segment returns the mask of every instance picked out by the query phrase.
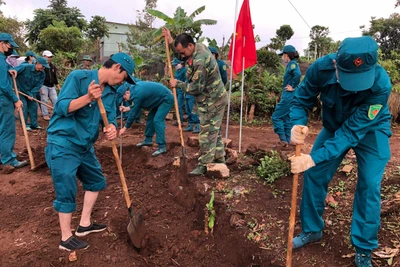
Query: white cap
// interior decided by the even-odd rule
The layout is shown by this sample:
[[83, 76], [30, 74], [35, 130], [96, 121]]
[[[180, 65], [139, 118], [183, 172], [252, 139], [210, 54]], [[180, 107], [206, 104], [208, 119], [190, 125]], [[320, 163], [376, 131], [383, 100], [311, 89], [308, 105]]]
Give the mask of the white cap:
[[44, 52], [43, 50], [42, 56], [52, 57], [53, 55], [49, 50], [45, 50]]

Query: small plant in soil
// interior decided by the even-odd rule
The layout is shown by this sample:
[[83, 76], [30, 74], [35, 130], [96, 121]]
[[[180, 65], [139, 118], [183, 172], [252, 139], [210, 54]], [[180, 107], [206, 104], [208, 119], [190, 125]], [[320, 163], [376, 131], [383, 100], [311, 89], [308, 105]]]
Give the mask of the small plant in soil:
[[290, 172], [289, 164], [288, 161], [283, 160], [279, 155], [277, 151], [272, 150], [268, 155], [261, 159], [261, 162], [257, 169], [257, 175], [269, 183], [273, 183], [278, 179], [281, 177], [288, 176]]
[[211, 234], [213, 232], [216, 214], [215, 210], [214, 209], [214, 191], [212, 191], [211, 196], [209, 203], [206, 204], [205, 213], [205, 233], [207, 234], [209, 233], [209, 229], [211, 230]]
[[266, 232], [265, 234], [266, 227], [265, 223], [259, 224], [257, 220], [258, 219], [252, 218], [251, 221], [247, 222], [247, 226], [249, 227], [249, 232], [247, 236], [247, 239], [256, 243], [267, 240], [268, 236]]

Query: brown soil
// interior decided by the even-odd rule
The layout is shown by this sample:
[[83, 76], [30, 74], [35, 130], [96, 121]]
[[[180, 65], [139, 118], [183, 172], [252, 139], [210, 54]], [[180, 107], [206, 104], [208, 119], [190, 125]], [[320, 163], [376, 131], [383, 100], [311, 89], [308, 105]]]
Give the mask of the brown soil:
[[[257, 177], [255, 170], [256, 161], [242, 153], [237, 162], [229, 166], [232, 176], [228, 179], [190, 178], [188, 184], [183, 184], [179, 179], [179, 169], [173, 166], [174, 158], [181, 155], [177, 128], [168, 123], [167, 130], [168, 153], [156, 158], [151, 158], [152, 148], [138, 148], [134, 145], [143, 139], [144, 125], [137, 125], [129, 131], [124, 139], [123, 166], [134, 210], [142, 212], [148, 229], [145, 246], [138, 252], [127, 241], [126, 225], [130, 222], [123, 197], [118, 173], [108, 140], [101, 139], [94, 145], [108, 183], [107, 189], [101, 193], [93, 213], [93, 219], [108, 225], [107, 231], [83, 237], [91, 244], [89, 249], [77, 252], [77, 262], [68, 262], [69, 253], [58, 250], [60, 235], [57, 215], [51, 206], [55, 196], [49, 171], [46, 166], [32, 173], [27, 166], [8, 175], [1, 173], [0, 186], [0, 266], [191, 266], [285, 266], [287, 237], [292, 183], [292, 176], [283, 177], [270, 186]], [[329, 189], [338, 202], [339, 209], [327, 207], [325, 214], [326, 226], [323, 239], [317, 243], [293, 252], [293, 266], [353, 266], [353, 257], [342, 257], [353, 253], [349, 240], [349, 233], [353, 194], [356, 182], [356, 169], [349, 174], [337, 173]], [[394, 129], [394, 135], [391, 140], [393, 155], [382, 184], [382, 200], [389, 200], [400, 188], [398, 165], [400, 150], [398, 129]], [[243, 127], [242, 152], [251, 144], [258, 144], [261, 148], [268, 149], [278, 141], [270, 125]], [[394, 247], [399, 245], [399, 209], [393, 209], [383, 215], [379, 241], [381, 247]], [[43, 150], [47, 136], [43, 130], [29, 133], [36, 164], [44, 161]], [[205, 234], [205, 206], [213, 189], [215, 194], [216, 223], [212, 233]], [[27, 159], [22, 132], [18, 124], [16, 150], [20, 158]], [[195, 168], [198, 148], [186, 147], [189, 169]], [[73, 214], [73, 228], [77, 226], [84, 193], [80, 188], [77, 196], [78, 212]], [[233, 149], [238, 150], [239, 126], [234, 124], [230, 128], [230, 137], [233, 141]], [[312, 123], [309, 142], [313, 141], [321, 127], [319, 123]], [[385, 266], [386, 260], [374, 259], [376, 266]], [[300, 231], [299, 216], [297, 212], [295, 234]], [[298, 201], [301, 197], [302, 174], [300, 180]], [[355, 163], [355, 159], [347, 158], [344, 163]], [[304, 151], [309, 150], [311, 144], [306, 144]], [[43, 127], [48, 122], [39, 121]], [[185, 132], [185, 138], [193, 134]], [[393, 263], [400, 261], [398, 256]]]

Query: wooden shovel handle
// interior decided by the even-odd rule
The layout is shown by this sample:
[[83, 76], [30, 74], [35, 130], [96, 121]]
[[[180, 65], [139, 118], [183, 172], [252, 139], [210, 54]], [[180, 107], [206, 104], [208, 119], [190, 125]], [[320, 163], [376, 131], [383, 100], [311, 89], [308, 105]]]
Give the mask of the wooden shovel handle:
[[[53, 109], [53, 107], [45, 103], [34, 98], [32, 100], [38, 103], [47, 107], [48, 108]], [[19, 94], [20, 94], [26, 97], [28, 97], [30, 96], [26, 94], [20, 91], [19, 90]]]
[[[287, 267], [291, 267], [292, 259], [292, 242], [294, 233], [294, 229], [297, 206], [297, 199], [298, 179], [298, 174], [294, 174], [293, 177], [292, 197], [291, 202], [290, 218], [289, 227], [288, 239], [287, 258], [286, 265]], [[300, 156], [301, 150], [301, 145], [297, 144], [296, 146], [296, 150], [295, 155], [296, 157]]]
[[[29, 137], [27, 132], [25, 120], [22, 107], [21, 109], [20, 107], [19, 114], [23, 131], [25, 139], [27, 149], [30, 163], [31, 169], [32, 170], [34, 170], [36, 166], [35, 165], [35, 164], [32, 151], [30, 145]], [[14, 76], [12, 76], [14, 88], [15, 93], [19, 100], [19, 92], [17, 87], [16, 80]]]
[[[181, 146], [183, 147], [185, 146], [184, 142], [183, 133], [181, 125], [179, 109], [178, 104], [177, 96], [175, 87], [173, 87], [172, 90], [173, 90], [174, 102], [175, 110], [177, 118], [178, 126], [178, 127], [180, 134]], [[169, 46], [168, 39], [166, 36], [165, 39], [166, 51], [167, 57], [167, 61], [168, 65], [169, 73], [170, 78], [173, 78], [172, 66], [171, 63]]]
[[[113, 153], [117, 166], [120, 178], [127, 207], [130, 208], [131, 204], [131, 201], [129, 195], [127, 186], [126, 181], [122, 167], [115, 142], [111, 139], [111, 144]], [[108, 128], [110, 127], [106, 113], [101, 97], [97, 101], [100, 111], [103, 122], [105, 127]]]

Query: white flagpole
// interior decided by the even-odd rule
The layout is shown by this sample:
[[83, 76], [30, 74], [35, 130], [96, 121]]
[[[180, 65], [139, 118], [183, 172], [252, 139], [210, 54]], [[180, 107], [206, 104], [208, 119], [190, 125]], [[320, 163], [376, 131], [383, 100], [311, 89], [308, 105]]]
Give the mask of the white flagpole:
[[230, 72], [230, 82], [228, 96], [227, 119], [226, 124], [226, 137], [224, 138], [228, 139], [229, 126], [230, 108], [231, 97], [233, 74], [233, 64], [235, 56], [235, 52], [236, 34], [236, 20], [238, 5], [238, 0], [236, 0], [235, 12], [234, 17], [234, 28], [233, 35], [234, 33], [233, 39], [231, 45], [233, 45], [232, 50], [233, 51], [232, 56]]
[[[245, 57], [243, 55], [242, 60], [242, 76], [241, 93], [241, 100], [240, 117], [240, 124], [239, 141], [239, 153], [241, 153], [241, 149], [242, 133], [242, 127], [243, 109], [244, 89], [244, 78], [245, 74], [244, 73]], [[243, 48], [245, 47], [246, 39], [244, 35], [243, 38]]]

